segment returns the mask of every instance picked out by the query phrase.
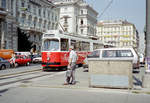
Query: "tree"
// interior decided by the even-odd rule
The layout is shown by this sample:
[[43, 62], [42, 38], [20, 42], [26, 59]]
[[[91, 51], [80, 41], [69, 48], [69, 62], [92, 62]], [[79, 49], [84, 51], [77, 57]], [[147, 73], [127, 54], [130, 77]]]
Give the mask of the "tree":
[[30, 36], [29, 35], [19, 28], [18, 29], [18, 51], [30, 51], [32, 44], [31, 40], [30, 42], [29, 39]]

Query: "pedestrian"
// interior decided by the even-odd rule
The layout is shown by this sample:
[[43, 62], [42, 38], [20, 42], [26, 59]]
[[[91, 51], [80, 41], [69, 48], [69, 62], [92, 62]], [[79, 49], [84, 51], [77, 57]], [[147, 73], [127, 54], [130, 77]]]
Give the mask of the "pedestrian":
[[12, 58], [10, 59], [10, 63], [12, 67], [16, 67], [15, 60], [16, 60], [16, 56], [14, 52], [12, 55]]
[[[76, 67], [77, 55], [75, 51], [74, 52], [74, 47], [72, 46], [70, 46], [69, 50], [70, 54], [69, 52], [69, 58], [68, 63], [69, 61], [68, 65], [68, 69], [66, 73], [66, 80], [64, 84], [65, 85], [72, 84], [73, 86], [76, 82], [75, 81], [75, 71]], [[69, 78], [68, 74], [71, 74]], [[72, 73], [69, 73], [70, 72]]]

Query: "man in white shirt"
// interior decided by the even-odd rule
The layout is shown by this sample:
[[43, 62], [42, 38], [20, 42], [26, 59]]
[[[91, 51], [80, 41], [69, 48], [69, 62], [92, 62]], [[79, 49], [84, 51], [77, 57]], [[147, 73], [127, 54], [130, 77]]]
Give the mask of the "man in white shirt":
[[[77, 56], [76, 52], [73, 50], [75, 48], [72, 46], [70, 46], [69, 51], [70, 52], [69, 55], [69, 59], [68, 63], [69, 61], [68, 68], [72, 69], [71, 70], [71, 76], [68, 80], [68, 78], [66, 78], [66, 83], [64, 83], [64, 85], [73, 84], [74, 86], [75, 82], [75, 70], [76, 66]], [[71, 78], [71, 83], [70, 81]]]

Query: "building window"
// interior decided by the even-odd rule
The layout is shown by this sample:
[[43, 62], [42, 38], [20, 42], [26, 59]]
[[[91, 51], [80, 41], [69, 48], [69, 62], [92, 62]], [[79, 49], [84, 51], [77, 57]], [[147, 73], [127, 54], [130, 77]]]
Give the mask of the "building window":
[[36, 35], [34, 35], [34, 41], [36, 41]]
[[50, 28], [50, 24], [48, 24], [47, 27], [48, 31]]
[[22, 7], [26, 7], [25, 6], [24, 0], [21, 4]]
[[45, 30], [46, 26], [46, 22], [45, 21], [43, 27]]
[[81, 19], [81, 25], [83, 25], [84, 21], [83, 23], [83, 19]]
[[64, 28], [67, 33], [68, 29], [69, 28]]
[[36, 20], [34, 20], [34, 24], [33, 25], [35, 29], [36, 26]]
[[83, 34], [83, 29], [81, 29], [81, 34]]
[[56, 24], [55, 29], [59, 28], [58, 27], [58, 24]]
[[33, 12], [36, 16], [36, 6], [33, 6]]
[[41, 8], [39, 8], [39, 16], [41, 16]]
[[64, 23], [67, 24], [68, 22], [68, 18], [65, 17], [64, 19]]
[[55, 21], [57, 21], [57, 16], [55, 16]]
[[21, 20], [22, 25], [24, 25], [25, 17], [22, 17]]
[[41, 41], [41, 35], [39, 35], [39, 41]]
[[83, 14], [83, 10], [81, 10], [81, 16]]
[[45, 17], [45, 10], [44, 8], [43, 13], [44, 19]]
[[2, 4], [1, 2], [2, 8], [6, 8], [6, 0], [2, 0]]
[[41, 20], [38, 25], [39, 25], [39, 28], [41, 28]]
[[14, 9], [13, 5], [14, 6], [13, 4], [14, 0], [11, 0], [11, 14], [12, 16], [14, 12], [13, 11], [13, 7]]
[[50, 11], [46, 11], [48, 12], [48, 19], [50, 16]]
[[68, 8], [66, 7], [64, 8], [65, 12]]
[[54, 20], [54, 13], [52, 13], [52, 18], [50, 19]]
[[31, 8], [29, 4], [28, 6], [28, 12], [32, 11], [31, 10]]

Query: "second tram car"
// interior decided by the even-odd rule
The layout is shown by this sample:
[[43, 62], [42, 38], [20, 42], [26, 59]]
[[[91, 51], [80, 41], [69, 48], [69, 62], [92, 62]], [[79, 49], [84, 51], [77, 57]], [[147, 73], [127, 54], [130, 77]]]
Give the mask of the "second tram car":
[[44, 34], [43, 33], [42, 42], [42, 62], [43, 70], [51, 69], [50, 70], [57, 68], [66, 68], [68, 64], [69, 50], [69, 46], [73, 45], [76, 52], [77, 52], [78, 58], [77, 63], [78, 65], [82, 65], [85, 58], [89, 52], [94, 50], [95, 49], [104, 48], [104, 47], [103, 43], [97, 40], [93, 40], [86, 37], [76, 36], [71, 35], [60, 32], [62, 31], [56, 30], [51, 30]]

